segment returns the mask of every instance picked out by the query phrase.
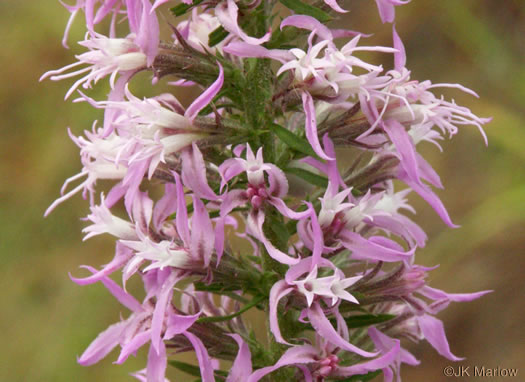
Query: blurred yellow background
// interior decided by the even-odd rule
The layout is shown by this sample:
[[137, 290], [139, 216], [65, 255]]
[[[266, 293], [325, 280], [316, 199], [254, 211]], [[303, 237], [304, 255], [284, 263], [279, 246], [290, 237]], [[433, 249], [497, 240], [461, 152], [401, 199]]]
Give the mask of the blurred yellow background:
[[[444, 143], [445, 154], [425, 146], [425, 154], [441, 175], [446, 189], [439, 192], [454, 221], [462, 228], [449, 230], [428, 206], [416, 197], [411, 198], [418, 211], [416, 219], [429, 234], [429, 247], [419, 251], [416, 260], [425, 265], [441, 264], [440, 268], [432, 273], [431, 285], [452, 292], [470, 292], [494, 288], [494, 293], [474, 302], [450, 306], [442, 315], [453, 352], [468, 359], [460, 365], [521, 368], [516, 381], [525, 380], [525, 276], [525, 58], [525, 3], [521, 0], [414, 0], [411, 4], [397, 8], [397, 28], [405, 43], [414, 78], [436, 82], [459, 82], [478, 91], [480, 100], [455, 92], [446, 92], [479, 115], [495, 117], [486, 129], [490, 144], [486, 148], [478, 131], [470, 127], [463, 128], [453, 140]], [[84, 225], [80, 219], [88, 213], [87, 203], [77, 196], [58, 208], [46, 220], [42, 217], [44, 210], [57, 197], [62, 181], [80, 170], [77, 148], [66, 135], [67, 125], [78, 135], [102, 114], [85, 105], [61, 101], [72, 81], [39, 83], [38, 79], [45, 71], [61, 67], [73, 61], [73, 54], [82, 51], [72, 43], [83, 36], [80, 18], [71, 35], [72, 50], [64, 50], [60, 43], [68, 14], [56, 0], [36, 1], [0, 0], [0, 108], [2, 119], [0, 175], [0, 290], [1, 312], [0, 381], [130, 381], [128, 373], [145, 367], [145, 351], [120, 366], [111, 365], [117, 356], [114, 352], [97, 365], [87, 368], [77, 365], [76, 359], [99, 332], [128, 313], [99, 285], [80, 287], [68, 280], [68, 272], [76, 273], [80, 264], [102, 265], [114, 254], [111, 238], [95, 238], [83, 244], [81, 230]], [[351, 29], [376, 33], [369, 44], [390, 44], [391, 34], [390, 26], [381, 25], [372, 0], [339, 2], [353, 11], [340, 23]], [[442, 370], [449, 362], [437, 355], [427, 343], [410, 347], [423, 364], [417, 368], [404, 367], [402, 380], [412, 382], [445, 381]], [[102, 84], [89, 94], [100, 100], [107, 92], [107, 87]], [[181, 376], [177, 381], [191, 380]]]

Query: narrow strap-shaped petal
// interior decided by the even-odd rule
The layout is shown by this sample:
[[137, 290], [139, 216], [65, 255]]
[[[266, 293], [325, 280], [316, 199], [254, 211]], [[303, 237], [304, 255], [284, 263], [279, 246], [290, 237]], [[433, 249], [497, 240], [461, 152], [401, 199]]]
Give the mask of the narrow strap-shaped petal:
[[401, 123], [394, 119], [390, 119], [384, 122], [383, 127], [389, 138], [393, 143], [400, 158], [401, 164], [412, 181], [420, 183], [418, 169], [418, 164], [415, 146], [405, 128]]
[[90, 33], [94, 33], [94, 11], [96, 0], [86, 0], [85, 3], [84, 10], [87, 28]]
[[274, 197], [267, 200], [272, 205], [284, 216], [290, 219], [299, 220], [303, 219], [310, 216], [311, 212], [309, 209], [301, 212], [297, 212], [289, 208], [282, 199]]
[[442, 321], [434, 317], [427, 314], [417, 317], [418, 323], [425, 338], [436, 350], [439, 354], [448, 359], [454, 361], [459, 361], [465, 358], [458, 357], [451, 353], [448, 341], [447, 339]]
[[401, 73], [404, 68], [405, 68], [406, 64], [406, 53], [404, 45], [396, 30], [395, 25], [393, 25], [393, 47], [398, 50], [394, 54], [394, 64], [395, 70]]
[[165, 314], [168, 307], [170, 305], [173, 294], [173, 289], [179, 278], [176, 272], [172, 272], [164, 282], [158, 294], [152, 318], [151, 327], [151, 336], [152, 346], [156, 352], [160, 355], [162, 339], [161, 333], [165, 323]]
[[245, 190], [238, 189], [234, 189], [222, 195], [222, 202], [220, 208], [220, 217], [226, 217], [234, 209], [247, 203], [248, 200], [246, 194]]
[[435, 187], [440, 188], [444, 188], [440, 178], [436, 171], [432, 167], [420, 154], [416, 152], [417, 161], [420, 177], [425, 180], [431, 184]]
[[208, 353], [201, 340], [193, 334], [189, 332], [182, 333], [186, 336], [194, 348], [198, 360], [199, 366], [201, 373], [202, 382], [215, 382], [214, 374], [214, 370], [211, 359]]
[[284, 172], [278, 167], [273, 164], [269, 163], [265, 163], [264, 166], [268, 168], [266, 172], [268, 175], [269, 187], [269, 191], [271, 195], [279, 197], [283, 197], [288, 194], [288, 187], [289, 189], [288, 181]]
[[104, 331], [100, 333], [77, 360], [78, 363], [84, 366], [88, 366], [96, 363], [108, 354], [118, 345], [126, 326], [126, 322], [119, 322], [110, 326]]
[[324, 0], [327, 5], [337, 12], [342, 13], [347, 13], [348, 11], [342, 8], [338, 5], [336, 0]]
[[[141, 304], [131, 295], [125, 292], [116, 282], [105, 276], [100, 278], [100, 280], [108, 290], [121, 304], [125, 306], [129, 309], [134, 312], [140, 312], [144, 310]], [[87, 269], [94, 274], [96, 273], [96, 269], [90, 266], [83, 266], [81, 267]]]
[[238, 7], [234, 0], [227, 0], [227, 3], [223, 3], [219, 5], [215, 9], [215, 14], [224, 28], [226, 30], [236, 36], [237, 36], [249, 44], [254, 45], [259, 45], [264, 43], [268, 41], [271, 37], [271, 31], [268, 31], [263, 37], [259, 38], [252, 37], [247, 35], [241, 28], [238, 23]]
[[157, 351], [153, 346], [150, 346], [148, 354], [147, 368], [146, 370], [147, 382], [165, 382], [165, 375], [167, 366], [167, 362], [166, 347], [162, 341]]
[[96, 272], [90, 276], [83, 278], [77, 278], [73, 277], [69, 274], [70, 279], [74, 282], [79, 285], [85, 285], [92, 284], [99, 281], [113, 273], [114, 271], [123, 267], [132, 256], [133, 254], [132, 250], [126, 247], [119, 242], [117, 242], [116, 247], [116, 253], [114, 257], [111, 262], [105, 265], [101, 270]]
[[115, 4], [120, 0], [105, 0], [98, 9], [95, 16], [94, 21], [95, 25], [101, 22], [110, 12], [114, 11]]
[[164, 194], [160, 200], [156, 203], [153, 212], [153, 220], [155, 228], [158, 230], [160, 229], [163, 222], [172, 214], [176, 211], [177, 205], [176, 190], [176, 186], [172, 183], [165, 183]]
[[167, 323], [167, 327], [165, 333], [163, 337], [165, 339], [172, 339], [175, 335], [183, 333], [192, 326], [202, 313], [200, 311], [195, 314], [191, 315], [179, 315], [174, 313], [170, 313]]
[[230, 372], [225, 382], [244, 382], [248, 380], [248, 378], [252, 372], [252, 365], [250, 349], [239, 334], [228, 334], [238, 343], [239, 349], [236, 357], [233, 364]]
[[203, 261], [206, 268], [209, 264], [214, 247], [214, 243], [215, 237], [213, 227], [207, 210], [202, 201], [194, 195], [193, 200], [194, 212], [192, 218], [192, 224], [190, 248], [191, 254], [194, 258], [196, 257], [199, 261]]
[[281, 31], [285, 26], [293, 26], [297, 28], [306, 29], [316, 33], [321, 39], [326, 40], [332, 40], [333, 38], [332, 33], [329, 28], [328, 28], [316, 19], [313, 17], [305, 15], [293, 15], [287, 17], [281, 22], [280, 27]]
[[304, 345], [300, 346], [295, 346], [287, 350], [275, 364], [275, 365], [262, 368], [257, 370], [252, 374], [248, 380], [248, 382], [258, 382], [261, 378], [282, 367], [290, 365], [305, 364], [316, 362], [316, 356], [318, 355], [318, 351], [314, 347], [310, 345]]
[[299, 258], [294, 258], [276, 248], [264, 235], [263, 226], [265, 219], [265, 214], [262, 209], [254, 213], [250, 214], [247, 222], [257, 239], [262, 242], [266, 249], [269, 255], [274, 259], [283, 264], [291, 265], [299, 262]]
[[323, 159], [328, 160], [332, 160], [336, 159], [326, 155], [319, 141], [317, 130], [317, 126], [315, 109], [313, 99], [311, 95], [307, 92], [302, 92], [302, 98], [303, 106], [305, 113], [305, 130], [307, 139], [312, 147], [312, 148], [317, 155]]
[[219, 167], [219, 172], [221, 176], [221, 191], [228, 182], [236, 176], [243, 172], [247, 170], [247, 164], [246, 160], [239, 158], [231, 158], [223, 162]]
[[327, 168], [326, 173], [331, 184], [336, 189], [332, 190], [334, 194], [338, 192], [337, 188], [340, 187], [346, 189], [347, 187], [342, 178], [340, 171], [338, 170], [336, 158], [335, 148], [333, 142], [330, 138], [327, 132], [323, 137], [323, 144], [327, 155], [335, 159], [327, 162], [326, 167]]
[[185, 117], [189, 118], [192, 123], [196, 117], [201, 110], [211, 102], [221, 89], [223, 85], [224, 79], [224, 71], [222, 65], [219, 63], [217, 63], [219, 67], [219, 75], [215, 82], [207, 89], [196, 99], [192, 103], [188, 108], [185, 113]]
[[191, 146], [186, 148], [181, 152], [182, 166], [182, 179], [185, 185], [191, 189], [199, 198], [203, 198], [209, 200], [215, 200], [218, 198], [208, 184], [207, 180], [205, 163], [202, 154], [197, 146], [194, 142]]
[[141, 8], [139, 7], [139, 1], [133, 0], [126, 0], [126, 4], [127, 14], [130, 30], [133, 33], [138, 34], [140, 31]]
[[471, 293], [454, 293], [450, 294], [438, 289], [429, 286], [425, 286], [417, 291], [424, 296], [429, 298], [433, 300], [444, 299], [448, 299], [455, 302], [467, 302], [472, 301], [494, 291], [489, 290]]
[[392, 214], [392, 216], [374, 216], [373, 220], [366, 220], [367, 224], [378, 227], [403, 238], [412, 246], [415, 244], [421, 248], [425, 247], [427, 236], [425, 232], [415, 223], [406, 216], [399, 214]]
[[174, 172], [175, 182], [176, 182], [177, 202], [176, 225], [178, 234], [179, 234], [186, 246], [190, 244], [190, 235], [188, 217], [184, 192], [182, 183], [180, 178], [178, 174]]
[[380, 16], [382, 22], [385, 23], [391, 23], [394, 21], [395, 17], [395, 11], [394, 6], [395, 5], [391, 4], [390, 0], [376, 0], [376, 2]]
[[235, 41], [223, 48], [223, 51], [232, 55], [242, 58], [246, 58], [250, 57], [257, 58], [268, 58], [273, 59], [284, 63], [295, 58], [288, 50], [274, 49], [268, 49], [261, 46], [256, 45], [252, 45], [244, 42], [239, 41]]
[[141, 347], [149, 341], [151, 337], [151, 330], [146, 330], [135, 335], [132, 340], [127, 343], [123, 346], [118, 358], [114, 363], [117, 364], [121, 364], [125, 362], [129, 356], [133, 354]]
[[310, 218], [310, 227], [312, 231], [313, 243], [314, 245], [312, 251], [312, 260], [311, 269], [320, 264], [321, 260], [322, 253], [325, 245], [324, 242], [324, 234], [319, 223], [316, 211], [310, 203], [309, 204], [311, 213]]
[[379, 357], [372, 360], [360, 363], [350, 366], [340, 366], [333, 372], [333, 376], [342, 376], [346, 377], [354, 375], [366, 374], [366, 373], [381, 369], [385, 369], [390, 365], [395, 362], [400, 352], [400, 340], [394, 340], [395, 343], [393, 347], [385, 353]]
[[278, 320], [278, 316], [277, 312], [279, 301], [293, 290], [286, 281], [280, 280], [273, 285], [270, 291], [269, 302], [269, 317], [270, 329], [275, 338], [275, 340], [279, 343], [291, 345], [282, 337], [279, 326]]
[[140, 21], [140, 27], [135, 41], [140, 47], [147, 58], [147, 67], [151, 66], [158, 52], [160, 33], [159, 23], [155, 12], [152, 12], [152, 8], [150, 0], [142, 0], [142, 9]]
[[132, 216], [136, 226], [144, 232], [147, 232], [149, 226], [152, 218], [153, 212], [153, 201], [151, 200], [146, 192], [140, 192], [140, 191], [136, 194], [136, 198], [133, 200], [132, 209]]
[[368, 352], [363, 350], [343, 339], [337, 332], [326, 317], [318, 302], [315, 302], [307, 311], [308, 317], [312, 326], [315, 330], [315, 331], [329, 342], [345, 350], [355, 353], [364, 357], [374, 357], [379, 354], [376, 352]]
[[[402, 261], [407, 260], [414, 254], [415, 248], [413, 248], [407, 252], [384, 245], [388, 242], [380, 242], [364, 238], [356, 233], [348, 230], [344, 230], [338, 235], [344, 247], [353, 252], [353, 256], [357, 258], [364, 258], [388, 262]], [[391, 244], [396, 243], [388, 239], [384, 238], [386, 240]]]
[[429, 186], [415, 182], [405, 173], [401, 172], [397, 177], [402, 180], [425, 200], [436, 212], [447, 225], [452, 228], [459, 228], [459, 225], [454, 224], [451, 219], [443, 203], [435, 193], [431, 190]]

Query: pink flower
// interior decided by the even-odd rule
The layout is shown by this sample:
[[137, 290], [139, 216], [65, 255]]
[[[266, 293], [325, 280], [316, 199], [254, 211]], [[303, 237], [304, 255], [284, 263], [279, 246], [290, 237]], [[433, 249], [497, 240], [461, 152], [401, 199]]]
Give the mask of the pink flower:
[[[273, 164], [264, 162], [261, 147], [255, 156], [249, 145], [246, 145], [246, 159], [234, 158], [227, 160], [218, 168], [222, 178], [221, 187], [222, 189], [229, 181], [243, 172], [247, 174], [248, 184], [246, 189], [236, 189], [228, 191], [222, 196], [223, 200], [220, 209], [221, 216], [225, 217], [235, 208], [249, 203], [252, 208], [247, 220], [247, 229], [249, 233], [263, 244], [271, 257], [284, 264], [294, 264], [299, 261], [278, 249], [266, 237], [263, 231], [263, 226], [265, 219], [265, 205], [268, 204], [274, 207], [282, 214], [291, 219], [303, 219], [312, 213], [311, 207], [306, 211], [298, 213], [289, 208], [282, 199], [288, 192], [288, 182], [283, 171]], [[265, 173], [268, 177], [268, 185], [265, 179]]]
[[[106, 37], [90, 28], [85, 40], [78, 43], [90, 51], [76, 56], [78, 62], [69, 65], [57, 70], [48, 71], [39, 80], [49, 77], [53, 81], [69, 78], [84, 74], [82, 78], [76, 81], [66, 94], [66, 100], [81, 84], [85, 89], [90, 88], [92, 84], [109, 75], [112, 88], [115, 84], [116, 77], [119, 72], [134, 72], [151, 65], [158, 51], [159, 39], [159, 26], [155, 13], [151, 13], [151, 5], [148, 0], [137, 2], [128, 0], [128, 4], [133, 6], [127, 9], [131, 33], [125, 38]], [[93, 9], [94, 1], [87, 1], [86, 6], [86, 17], [90, 19], [87, 12]], [[63, 73], [82, 65], [86, 66], [68, 73]]]
[[[95, 339], [78, 359], [79, 363], [84, 366], [92, 365], [108, 355], [115, 347], [120, 345], [121, 351], [116, 363], [121, 365], [131, 354], [150, 341], [150, 346], [146, 371], [148, 381], [155, 382], [164, 382], [164, 375], [167, 364], [166, 350], [163, 339], [168, 339], [177, 334], [184, 333], [197, 319], [200, 313], [190, 316], [185, 316], [175, 313], [170, 302], [173, 292], [173, 287], [180, 277], [175, 273], [168, 272], [162, 275], [160, 284], [149, 284], [157, 290], [155, 306], [147, 295], [143, 305], [106, 276], [100, 280], [112, 294], [125, 306], [133, 312], [127, 319], [110, 326]], [[93, 273], [94, 269], [88, 267]]]

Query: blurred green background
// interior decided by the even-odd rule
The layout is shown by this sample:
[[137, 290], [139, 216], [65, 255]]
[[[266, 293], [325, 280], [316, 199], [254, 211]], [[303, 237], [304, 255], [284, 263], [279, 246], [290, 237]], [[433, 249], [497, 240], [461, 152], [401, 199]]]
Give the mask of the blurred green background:
[[[418, 253], [417, 262], [427, 265], [442, 264], [431, 276], [433, 286], [452, 292], [469, 292], [494, 288], [494, 293], [474, 302], [452, 305], [439, 317], [444, 320], [453, 353], [467, 357], [461, 365], [521, 368], [517, 381], [525, 379], [525, 304], [524, 300], [525, 268], [525, 3], [521, 0], [455, 0], [415, 1], [397, 10], [397, 28], [406, 45], [414, 79], [431, 79], [435, 82], [459, 82], [476, 90], [481, 96], [480, 100], [455, 92], [447, 92], [480, 115], [495, 117], [486, 129], [490, 144], [486, 148], [476, 128], [466, 127], [451, 141], [444, 142], [445, 154], [425, 146], [425, 154], [441, 175], [447, 189], [439, 192], [454, 221], [463, 227], [456, 230], [447, 229], [430, 207], [416, 197], [411, 198], [418, 211], [416, 219], [430, 235], [428, 247]], [[81, 242], [82, 217], [88, 212], [87, 204], [78, 196], [61, 206], [47, 219], [42, 218], [44, 210], [57, 197], [62, 181], [80, 170], [77, 147], [67, 138], [66, 127], [70, 126], [77, 135], [102, 114], [84, 105], [61, 101], [72, 81], [39, 83], [38, 79], [43, 72], [63, 66], [73, 61], [73, 54], [81, 52], [73, 43], [84, 35], [79, 19], [71, 35], [72, 50], [64, 50], [60, 42], [68, 14], [56, 0], [36, 1], [0, 0], [0, 57], [1, 67], [0, 108], [2, 119], [0, 177], [0, 276], [1, 312], [0, 381], [130, 381], [127, 373], [144, 367], [146, 354], [141, 352], [122, 366], [114, 366], [115, 352], [97, 365], [87, 368], [77, 365], [76, 359], [101, 330], [127, 314], [100, 285], [80, 287], [68, 280], [68, 272], [76, 272], [80, 264], [100, 265], [110, 260], [113, 252], [112, 240], [104, 237]], [[351, 29], [376, 33], [369, 44], [390, 44], [391, 28], [380, 23], [372, 0], [339, 2], [353, 11], [340, 23]], [[404, 367], [404, 381], [445, 381], [442, 370], [449, 362], [436, 354], [427, 343], [410, 348], [423, 364], [417, 368]], [[103, 98], [108, 89], [102, 84], [91, 93], [95, 98]]]

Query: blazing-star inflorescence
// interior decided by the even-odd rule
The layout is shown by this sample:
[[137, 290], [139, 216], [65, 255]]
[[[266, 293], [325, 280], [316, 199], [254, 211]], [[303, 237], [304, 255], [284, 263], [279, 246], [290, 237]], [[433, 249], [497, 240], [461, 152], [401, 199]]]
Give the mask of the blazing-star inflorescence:
[[[308, 381], [369, 380], [382, 373], [386, 381], [399, 380], [401, 364], [416, 365], [420, 362], [401, 346], [401, 339], [429, 342], [439, 354], [451, 360], [460, 360], [450, 350], [442, 322], [435, 315], [453, 302], [471, 301], [487, 293], [449, 294], [426, 285], [429, 268], [414, 263], [416, 250], [424, 246], [428, 237], [406, 213], [415, 213], [406, 196], [413, 191], [426, 201], [447, 225], [456, 227], [433, 188], [443, 188], [438, 174], [416, 149], [424, 140], [441, 148], [439, 140], [453, 136], [463, 124], [481, 128], [489, 120], [475, 116], [469, 109], [436, 94], [438, 88], [453, 88], [477, 96], [462, 85], [413, 80], [407, 66], [404, 46], [394, 27], [392, 46], [373, 46], [362, 42], [369, 36], [351, 30], [331, 28], [331, 22], [346, 12], [341, 1], [253, 0], [77, 0], [75, 5], [64, 5], [71, 14], [63, 42], [67, 46], [68, 32], [76, 17], [87, 25], [86, 38], [78, 43], [87, 49], [73, 64], [46, 73], [43, 78], [76, 80], [66, 95], [103, 110], [104, 119], [80, 136], [69, 134], [80, 149], [82, 170], [65, 182], [61, 195], [45, 213], [79, 192], [91, 201], [85, 239], [105, 233], [117, 238], [114, 258], [98, 269], [86, 265], [89, 276], [71, 279], [79, 285], [102, 283], [130, 313], [101, 333], [77, 360], [81, 365], [93, 365], [118, 347], [117, 365], [141, 348], [148, 348], [147, 367], [133, 375], [141, 381], [164, 382], [168, 364], [201, 378], [202, 382]], [[191, 86], [202, 91], [186, 109], [170, 91], [145, 99], [128, 88], [138, 72], [149, 72], [152, 89], [168, 85], [174, 90]], [[375, 0], [383, 23], [393, 23], [395, 9], [409, 0]], [[106, 100], [95, 100], [84, 91], [102, 79], [109, 81], [112, 90]], [[393, 57], [393, 68], [389, 70], [360, 58], [362, 50]], [[132, 277], [142, 280], [146, 294], [142, 302], [125, 290], [126, 281]], [[267, 328], [254, 328], [244, 313], [251, 309], [266, 318]], [[195, 351], [198, 367], [177, 360], [177, 352]], [[96, 189], [97, 180], [108, 180], [113, 183], [106, 195]], [[121, 284], [108, 277], [121, 273]], [[259, 332], [269, 332], [263, 341]], [[221, 360], [234, 362], [229, 368]]]

